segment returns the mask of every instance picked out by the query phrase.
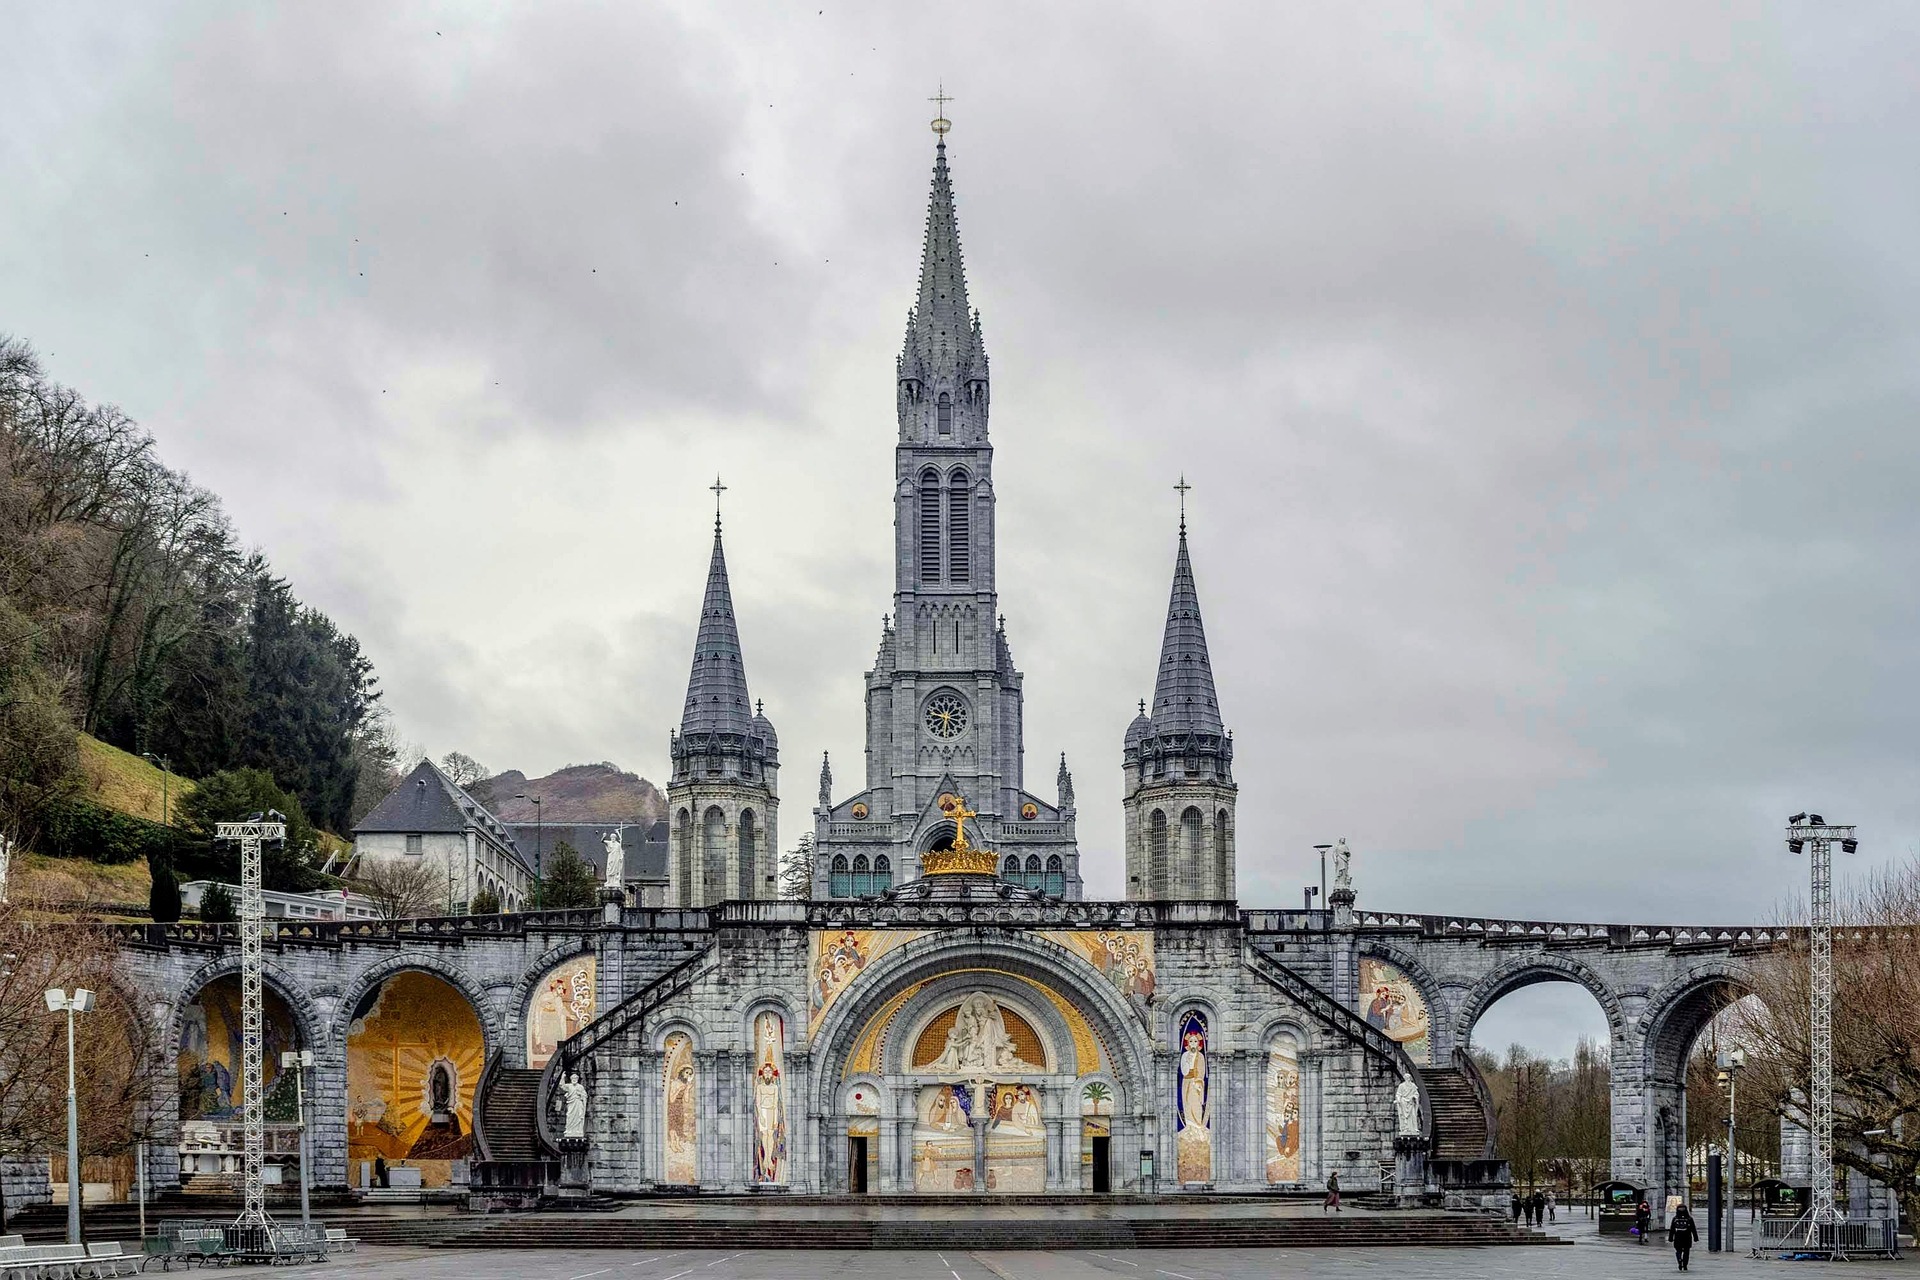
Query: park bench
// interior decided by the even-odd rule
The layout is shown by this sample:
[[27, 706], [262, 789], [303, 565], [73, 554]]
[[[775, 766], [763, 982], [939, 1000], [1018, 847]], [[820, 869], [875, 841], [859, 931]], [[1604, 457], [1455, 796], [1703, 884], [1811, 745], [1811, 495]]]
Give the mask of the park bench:
[[110, 1277], [136, 1274], [139, 1270], [142, 1259], [124, 1251], [121, 1242], [99, 1242], [87, 1244], [87, 1257], [92, 1276], [105, 1280]]
[[326, 1228], [326, 1235], [327, 1250], [329, 1254], [354, 1252], [358, 1242], [350, 1237], [344, 1228]]
[[82, 1245], [57, 1244], [53, 1245], [22, 1245], [0, 1248], [0, 1280], [79, 1280], [94, 1274], [87, 1267], [86, 1248]]
[[170, 1271], [173, 1263], [179, 1261], [183, 1266], [225, 1260], [224, 1233], [219, 1226], [178, 1225], [163, 1224], [161, 1233], [144, 1241], [144, 1257], [140, 1264], [141, 1271], [156, 1260], [160, 1262], [163, 1271]]

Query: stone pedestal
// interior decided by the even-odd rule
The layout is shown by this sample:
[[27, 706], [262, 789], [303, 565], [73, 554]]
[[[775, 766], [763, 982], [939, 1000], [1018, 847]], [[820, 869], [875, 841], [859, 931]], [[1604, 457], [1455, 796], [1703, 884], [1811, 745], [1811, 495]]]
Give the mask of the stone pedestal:
[[1394, 1148], [1396, 1156], [1395, 1187], [1396, 1201], [1402, 1206], [1417, 1206], [1423, 1202], [1426, 1196], [1428, 1139], [1418, 1135], [1402, 1135], [1395, 1139]]
[[591, 1194], [588, 1161], [588, 1140], [584, 1138], [565, 1138], [560, 1141], [561, 1167], [559, 1197], [563, 1203], [569, 1201], [585, 1201]]

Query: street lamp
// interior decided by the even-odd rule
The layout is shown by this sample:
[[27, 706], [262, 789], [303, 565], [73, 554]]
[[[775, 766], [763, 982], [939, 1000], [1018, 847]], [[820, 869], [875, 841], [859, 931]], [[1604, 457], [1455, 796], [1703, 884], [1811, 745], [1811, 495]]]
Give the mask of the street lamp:
[[1326, 867], [1327, 851], [1333, 847], [1329, 842], [1313, 846], [1320, 854], [1320, 880], [1318, 888], [1318, 895], [1322, 901], [1325, 901], [1326, 893]]
[[536, 862], [534, 884], [534, 911], [541, 910], [543, 902], [543, 869], [544, 823], [543, 798], [521, 793], [516, 795], [514, 799], [525, 800], [531, 803], [536, 809]]
[[65, 1012], [67, 1016], [67, 1051], [68, 1073], [67, 1105], [68, 1155], [68, 1243], [75, 1246], [81, 1243], [81, 1188], [76, 1083], [74, 1014], [91, 1012], [95, 1005], [95, 993], [83, 988], [75, 989], [70, 996], [63, 988], [45, 990], [45, 1001], [49, 1012]]
[[301, 1218], [303, 1227], [311, 1227], [309, 1195], [309, 1151], [308, 1128], [304, 1113], [304, 1075], [314, 1064], [314, 1054], [309, 1048], [296, 1051], [283, 1051], [280, 1058], [282, 1069], [294, 1071], [296, 1086], [296, 1109], [299, 1137], [299, 1168], [301, 1203]]
[[1743, 1047], [1735, 1046], [1718, 1052], [1716, 1060], [1718, 1080], [1726, 1086], [1728, 1111], [1727, 1120], [1726, 1149], [1728, 1167], [1726, 1193], [1726, 1250], [1730, 1254], [1734, 1251], [1737, 1195], [1737, 1166], [1735, 1113], [1737, 1072], [1746, 1066], [1747, 1055]]

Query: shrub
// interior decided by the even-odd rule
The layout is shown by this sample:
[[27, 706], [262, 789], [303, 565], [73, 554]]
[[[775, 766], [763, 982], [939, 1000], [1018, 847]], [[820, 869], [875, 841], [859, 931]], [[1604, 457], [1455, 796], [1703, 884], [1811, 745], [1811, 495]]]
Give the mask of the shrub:
[[203, 922], [210, 923], [232, 922], [238, 917], [232, 893], [228, 886], [218, 881], [208, 886], [202, 896], [200, 908], [200, 917]]
[[496, 893], [491, 888], [485, 888], [476, 894], [469, 908], [469, 913], [473, 915], [483, 915], [500, 914], [500, 902]]
[[42, 828], [38, 844], [40, 851], [52, 857], [82, 859], [105, 865], [125, 864], [143, 857], [169, 859], [174, 849], [178, 835], [169, 827], [110, 810], [81, 799], [65, 799], [53, 802], [42, 811]]

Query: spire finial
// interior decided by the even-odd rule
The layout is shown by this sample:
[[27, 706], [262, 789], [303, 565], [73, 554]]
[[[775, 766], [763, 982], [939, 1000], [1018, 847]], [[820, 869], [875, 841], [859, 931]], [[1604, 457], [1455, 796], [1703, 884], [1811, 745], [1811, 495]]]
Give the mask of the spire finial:
[[1180, 525], [1180, 531], [1183, 535], [1186, 530], [1186, 519], [1185, 510], [1186, 494], [1194, 487], [1186, 482], [1182, 473], [1178, 482], [1173, 488], [1179, 493]]
[[716, 507], [716, 532], [720, 530], [721, 518], [721, 495], [728, 489], [721, 481], [720, 475], [716, 472], [716, 479], [714, 485], [708, 487], [715, 493]]
[[936, 95], [928, 100], [936, 104], [937, 114], [930, 126], [933, 132], [940, 138], [942, 147], [944, 144], [944, 136], [952, 128], [951, 121], [944, 116], [944, 108], [947, 103], [956, 99], [944, 94], [944, 85], [941, 81]]

